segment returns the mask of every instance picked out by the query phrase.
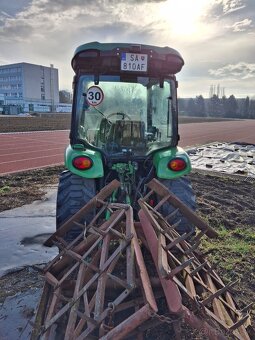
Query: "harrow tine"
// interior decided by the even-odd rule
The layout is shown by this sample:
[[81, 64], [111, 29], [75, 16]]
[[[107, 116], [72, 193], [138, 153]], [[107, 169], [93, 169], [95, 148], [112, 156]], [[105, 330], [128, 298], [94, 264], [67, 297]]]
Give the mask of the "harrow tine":
[[170, 196], [168, 195], [164, 197], [160, 200], [160, 202], [153, 208], [156, 210], [158, 210], [162, 205], [166, 203]]
[[120, 286], [121, 286], [128, 290], [132, 288], [130, 284], [126, 283], [125, 281], [110, 273], [107, 273], [107, 276], [113, 281]]
[[[177, 221], [174, 225], [168, 225], [170, 226], [166, 227], [161, 231], [163, 235], [164, 233], [164, 235], [168, 234], [174, 230], [175, 230], [176, 227], [180, 224], [181, 220]], [[161, 224], [160, 226], [162, 227]]]
[[66, 250], [65, 253], [66, 254], [70, 256], [72, 258], [77, 261], [81, 261], [82, 257], [80, 255], [69, 249], [70, 250]]
[[229, 328], [230, 331], [233, 331], [240, 327], [240, 326], [244, 325], [246, 321], [250, 319], [250, 315], [248, 314], [245, 315], [245, 316], [240, 319], [235, 323], [231, 326]]
[[105, 211], [108, 207], [108, 205], [111, 203], [107, 202], [106, 202], [102, 200], [98, 200], [95, 202], [97, 202], [101, 201], [99, 202], [103, 205], [102, 206], [97, 213], [92, 219], [88, 225], [88, 229], [94, 225], [98, 219]]
[[81, 259], [81, 263], [82, 262], [90, 269], [95, 272], [99, 274], [101, 273], [101, 270], [96, 266], [95, 266], [89, 262], [83, 259]]
[[192, 235], [193, 231], [192, 231], [188, 233], [186, 233], [184, 234], [175, 239], [164, 248], [167, 250], [169, 250], [174, 247], [174, 246], [182, 241], [186, 240], [190, 236]]
[[143, 198], [144, 202], [145, 201], [155, 192], [152, 190], [150, 190]]
[[78, 222], [76, 221], [74, 221], [73, 224], [78, 227], [82, 229], [82, 230], [86, 229], [86, 225]]
[[165, 218], [167, 221], [172, 218], [179, 212], [179, 208], [176, 209], [165, 217]]
[[204, 262], [197, 267], [192, 271], [188, 274], [193, 277], [195, 274], [196, 274], [207, 265], [207, 261]]
[[65, 247], [62, 242], [53, 240], [52, 243], [53, 241], [53, 245], [57, 247], [57, 249], [58, 247], [60, 251], [61, 251], [65, 249]]
[[125, 237], [126, 236], [122, 234], [116, 230], [112, 228], [111, 229], [110, 227], [109, 232], [121, 239], [124, 239]]
[[[107, 233], [107, 232], [98, 228], [94, 226], [90, 228], [92, 229], [92, 231], [97, 235], [101, 235], [103, 238]], [[90, 231], [92, 234], [91, 230]]]
[[[81, 232], [78, 236], [63, 249], [61, 247], [61, 250], [57, 256], [51, 261], [48, 263], [44, 269], [44, 272], [46, 272], [52, 268], [62, 257], [65, 253], [65, 249], [66, 249], [71, 249], [77, 242], [78, 240], [79, 242], [82, 237], [82, 233]], [[60, 237], [56, 235], [56, 237], [55, 237], [57, 241], [61, 242], [61, 244], [65, 244], [66, 242]]]
[[76, 312], [77, 314], [80, 318], [85, 320], [86, 321], [91, 323], [95, 326], [99, 325], [98, 324], [98, 322], [93, 319], [85, 314], [86, 313], [81, 313], [78, 309]]
[[171, 279], [180, 272], [191, 264], [191, 262], [196, 258], [192, 257], [191, 258], [184, 262], [180, 265], [176, 267], [172, 270], [171, 271], [166, 278], [167, 279]]
[[200, 240], [198, 241], [189, 248], [183, 253], [186, 255], [188, 255], [198, 248], [199, 244], [200, 244]]
[[182, 214], [193, 224], [198, 228], [201, 230], [205, 231], [206, 235], [211, 238], [217, 237], [217, 232], [206, 223], [197, 215], [186, 205], [177, 197], [172, 193], [161, 183], [156, 179], [154, 177], [147, 185], [150, 189], [155, 191], [155, 193], [162, 197], [163, 196], [169, 195], [168, 202], [175, 208], [179, 208]]
[[241, 314], [243, 314], [249, 311], [252, 306], [255, 302], [253, 302], [249, 304], [241, 310], [240, 311]]
[[182, 219], [178, 220], [175, 224], [171, 225], [172, 228], [170, 229], [175, 229], [180, 225], [181, 221], [181, 220]]
[[194, 243], [201, 239], [206, 233], [206, 230], [201, 230], [196, 236], [192, 238], [191, 242]]
[[101, 204], [104, 208], [105, 210], [106, 206], [107, 208], [110, 203], [106, 201], [102, 200], [104, 199], [97, 198], [96, 201], [96, 202]]
[[209, 304], [211, 302], [216, 298], [220, 296], [228, 290], [238, 282], [238, 280], [231, 282], [227, 284], [227, 285], [222, 288], [218, 290], [213, 294], [211, 295], [207, 298], [206, 298], [202, 301], [201, 302], [202, 305], [205, 306]]
[[63, 238], [56, 236], [57, 243], [58, 241], [61, 245], [61, 246], [66, 248], [68, 245], [68, 244]]

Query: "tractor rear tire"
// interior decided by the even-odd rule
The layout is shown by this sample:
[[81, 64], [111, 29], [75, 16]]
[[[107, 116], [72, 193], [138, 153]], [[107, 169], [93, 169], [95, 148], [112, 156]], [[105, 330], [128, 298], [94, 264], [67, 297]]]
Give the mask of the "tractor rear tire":
[[[71, 217], [93, 198], [96, 194], [95, 179], [86, 179], [71, 173], [70, 171], [65, 171], [60, 174], [58, 190], [57, 196], [56, 217], [56, 228], [59, 229], [61, 225]], [[74, 228], [67, 233], [65, 240], [68, 242], [72, 241], [82, 231], [78, 228]], [[86, 215], [86, 220], [81, 222], [85, 222], [88, 224], [94, 216], [94, 212], [93, 211]]]
[[[173, 180], [159, 180], [164, 185], [186, 205], [192, 210], [195, 211], [196, 209], [196, 198], [189, 179], [190, 178], [184, 177]], [[176, 231], [180, 234], [188, 233], [192, 231], [195, 235], [195, 228], [193, 224], [185, 217], [180, 213], [178, 212], [170, 222], [172, 225], [180, 220], [181, 220], [180, 224], [176, 227]], [[161, 213], [166, 216], [173, 212], [176, 209], [167, 203], [162, 206]]]

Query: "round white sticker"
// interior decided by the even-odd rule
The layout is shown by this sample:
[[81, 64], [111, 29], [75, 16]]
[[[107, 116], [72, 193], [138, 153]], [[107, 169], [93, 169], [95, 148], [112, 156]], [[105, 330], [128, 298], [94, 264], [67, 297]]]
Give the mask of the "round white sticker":
[[88, 89], [87, 94], [87, 101], [90, 105], [95, 106], [99, 105], [103, 100], [104, 96], [104, 94], [101, 88], [97, 86], [92, 86]]

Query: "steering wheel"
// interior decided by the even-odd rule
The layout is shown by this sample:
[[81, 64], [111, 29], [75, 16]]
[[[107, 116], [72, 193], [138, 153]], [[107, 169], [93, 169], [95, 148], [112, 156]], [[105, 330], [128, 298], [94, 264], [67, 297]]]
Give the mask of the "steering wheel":
[[107, 119], [108, 120], [114, 116], [122, 116], [122, 120], [124, 120], [126, 118], [130, 120], [131, 120], [131, 117], [125, 113], [119, 112], [115, 112], [117, 113], [112, 113], [110, 114], [106, 117]]

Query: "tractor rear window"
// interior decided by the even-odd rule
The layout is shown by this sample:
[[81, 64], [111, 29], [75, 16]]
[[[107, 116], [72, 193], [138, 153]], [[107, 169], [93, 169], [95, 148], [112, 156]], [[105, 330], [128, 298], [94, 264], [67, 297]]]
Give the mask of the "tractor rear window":
[[120, 155], [128, 152], [135, 156], [140, 156], [148, 154], [156, 149], [165, 147], [170, 145], [172, 140], [172, 114], [176, 100], [172, 100], [174, 82], [170, 79], [160, 83], [158, 79], [153, 79], [146, 77], [139, 77], [131, 79], [122, 79], [118, 76], [102, 76], [95, 81], [94, 76], [80, 76], [78, 90], [76, 101], [77, 105], [76, 109], [76, 113], [78, 117], [78, 138], [86, 143], [102, 150], [107, 154], [116, 155]]

